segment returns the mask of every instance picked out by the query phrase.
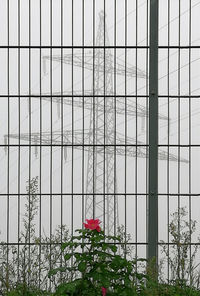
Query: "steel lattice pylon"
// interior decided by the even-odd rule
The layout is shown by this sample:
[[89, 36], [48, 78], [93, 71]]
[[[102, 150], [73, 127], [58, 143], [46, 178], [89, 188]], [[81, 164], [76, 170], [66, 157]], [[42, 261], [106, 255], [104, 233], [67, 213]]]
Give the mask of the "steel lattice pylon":
[[[88, 97], [88, 101], [84, 105], [85, 108], [90, 110], [89, 130], [84, 130], [84, 136], [89, 145], [84, 146], [84, 150], [88, 152], [87, 175], [86, 181], [85, 210], [84, 215], [86, 219], [94, 218], [98, 218], [104, 223], [106, 234], [113, 234], [115, 226], [119, 226], [118, 202], [117, 191], [116, 168], [116, 163], [115, 156], [119, 155], [123, 156], [144, 158], [148, 157], [148, 152], [145, 146], [142, 147], [143, 143], [137, 141], [137, 148], [134, 144], [136, 143], [135, 139], [126, 137], [126, 153], [124, 148], [125, 144], [121, 134], [117, 132], [115, 124], [116, 114], [123, 114], [124, 99], [116, 98], [114, 94], [113, 75], [125, 75], [128, 77], [135, 77], [136, 73], [138, 78], [145, 79], [147, 78], [146, 74], [141, 70], [134, 67], [125, 67], [125, 64], [115, 61], [113, 64], [113, 57], [110, 49], [104, 47], [109, 45], [109, 41], [104, 12], [100, 12], [96, 41], [96, 48], [93, 49], [93, 53], [84, 56], [84, 68], [93, 71], [93, 84], [91, 90], [85, 92]], [[36, 145], [43, 144], [63, 145], [65, 149], [67, 145], [71, 145], [76, 149], [82, 149], [83, 141], [82, 130], [64, 130], [63, 133], [54, 131], [52, 134], [48, 132], [39, 133], [25, 134], [20, 135], [21, 140], [28, 141]], [[73, 64], [74, 66], [83, 67], [82, 59], [82, 55], [73, 54], [73, 58], [71, 54], [62, 56], [43, 56], [44, 61], [49, 60], [62, 63]], [[148, 116], [148, 111], [142, 106], [138, 104], [136, 109], [127, 99], [127, 114], [134, 116], [143, 117]], [[159, 159], [166, 160], [188, 162], [184, 159], [179, 159], [174, 155], [163, 151], [159, 151]], [[75, 91], [72, 95], [74, 107], [83, 108], [82, 100]], [[60, 104], [59, 93], [54, 93], [52, 98], [45, 95], [43, 99], [47, 100], [51, 100]], [[68, 105], [72, 103], [71, 99], [63, 98], [62, 103]], [[5, 135], [5, 141], [9, 135], [9, 138], [19, 138], [18, 134]], [[159, 115], [159, 119], [169, 119], [164, 116]], [[64, 154], [66, 158], [66, 148]], [[67, 96], [71, 95], [65, 92]], [[55, 95], [58, 95], [57, 99]]]
[[[110, 49], [106, 48], [109, 44], [109, 39], [105, 19], [105, 15], [102, 10], [99, 14], [99, 22], [98, 26], [95, 47], [93, 53], [89, 53], [84, 56], [84, 68], [93, 71], [93, 81], [92, 90], [88, 92], [93, 94], [90, 99], [90, 119], [88, 137], [89, 135], [88, 160], [87, 167], [86, 188], [85, 211], [85, 218], [100, 218], [104, 223], [107, 234], [114, 234], [114, 227], [119, 225], [118, 204], [118, 199], [116, 192], [117, 183], [116, 178], [115, 156], [119, 153], [116, 148], [114, 149], [116, 143], [115, 120], [116, 113], [121, 113], [122, 110], [116, 109], [116, 100], [114, 97], [113, 74], [124, 75], [131, 77], [135, 77], [136, 73], [139, 78], [145, 79], [146, 75], [143, 71], [134, 67], [125, 67], [125, 63], [113, 62], [113, 57]], [[82, 60], [82, 55], [76, 54], [67, 54], [62, 57], [58, 56], [44, 56], [44, 61], [49, 59], [55, 61], [68, 64], [73, 64], [73, 66], [83, 67]], [[147, 115], [147, 111], [143, 107], [138, 104], [138, 116], [143, 118]], [[136, 115], [136, 108], [130, 108], [130, 112]], [[75, 99], [75, 106], [78, 103], [76, 97]]]

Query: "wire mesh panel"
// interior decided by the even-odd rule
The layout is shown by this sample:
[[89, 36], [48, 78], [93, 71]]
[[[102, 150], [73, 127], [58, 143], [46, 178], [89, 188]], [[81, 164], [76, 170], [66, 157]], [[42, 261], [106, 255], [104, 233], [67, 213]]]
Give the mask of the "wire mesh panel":
[[[77, 229], [82, 227], [85, 219], [99, 218], [106, 234], [117, 234], [121, 225], [127, 245], [134, 246], [132, 256], [146, 257], [146, 219], [148, 140], [147, 136], [148, 116], [148, 31], [149, 5], [148, 1], [82, 1], [78, 0], [66, 1], [41, 0], [27, 1], [1, 1], [2, 24], [1, 41], [1, 107], [2, 122], [1, 137], [1, 226], [1, 240], [7, 245], [6, 258], [8, 264], [13, 250], [20, 257], [24, 247], [27, 246], [27, 258], [33, 255], [42, 268], [47, 251], [49, 256], [47, 262], [50, 268], [54, 265], [54, 245], [60, 243]], [[34, 276], [40, 278], [41, 286], [47, 283], [42, 272]], [[20, 263], [15, 274], [21, 278]], [[34, 280], [31, 273], [28, 277], [30, 282]]]
[[[131, 248], [131, 257], [146, 257], [147, 240], [149, 136], [149, 33], [150, 1], [134, 0], [82, 0], [18, 0], [1, 0], [0, 19], [0, 75], [1, 123], [0, 154], [1, 163], [0, 170], [0, 208], [2, 256], [8, 264], [11, 260], [17, 263], [16, 272], [9, 277], [22, 277], [19, 260], [21, 252], [25, 252], [27, 260], [33, 255], [42, 271], [55, 266], [54, 255], [60, 243], [68, 238], [77, 228], [81, 228], [85, 219], [99, 218], [105, 234], [116, 234], [123, 230], [126, 246]], [[191, 219], [198, 218], [198, 148], [198, 32], [195, 28], [199, 7], [198, 1], [173, 1], [167, 0], [161, 2], [159, 8], [159, 149], [158, 153], [159, 175], [158, 184], [159, 242], [159, 254], [161, 259], [166, 245], [168, 254], [173, 246], [173, 242], [169, 227], [171, 213], [178, 211], [178, 230], [180, 234], [180, 215], [183, 205], [187, 207], [187, 220], [191, 231]], [[29, 282], [39, 279], [39, 285], [50, 285], [41, 271], [37, 274], [27, 274]], [[192, 259], [193, 245], [198, 241], [190, 236], [189, 245], [190, 263]], [[170, 260], [164, 266], [166, 277], [170, 278]]]
[[198, 67], [199, 32], [196, 27], [198, 21], [197, 18], [200, 9], [198, 1], [163, 1], [160, 6], [159, 12], [159, 111], [169, 119], [164, 123], [159, 120], [159, 149], [164, 150], [167, 154], [172, 153], [177, 156], [177, 162], [170, 162], [170, 158], [164, 163], [159, 162], [159, 195], [158, 199], [159, 207], [159, 256], [163, 263], [163, 268], [168, 279], [178, 280], [192, 284], [198, 285], [199, 279], [199, 270], [197, 266], [199, 262], [199, 204], [198, 199], [199, 193], [197, 177], [199, 164], [199, 156], [198, 149], [199, 145], [198, 136], [198, 103], [199, 99], [198, 88]]

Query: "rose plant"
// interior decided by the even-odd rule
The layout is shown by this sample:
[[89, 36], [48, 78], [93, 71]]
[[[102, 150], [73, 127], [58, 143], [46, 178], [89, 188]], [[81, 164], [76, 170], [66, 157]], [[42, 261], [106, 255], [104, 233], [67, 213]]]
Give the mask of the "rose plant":
[[[72, 250], [64, 255], [65, 260], [71, 262], [71, 267], [68, 263], [63, 267], [54, 269], [49, 272], [49, 277], [56, 274], [58, 272], [72, 273], [71, 281], [61, 284], [57, 287], [55, 295], [74, 295], [100, 296], [119, 295], [123, 296], [136, 295], [139, 291], [140, 287], [144, 286], [146, 275], [137, 271], [136, 270], [136, 264], [139, 259], [130, 261], [116, 253], [118, 249], [117, 244], [120, 244], [120, 237], [105, 235], [104, 231], [101, 230], [99, 219], [90, 219], [83, 224], [85, 228], [76, 230], [78, 235], [72, 237], [71, 241], [62, 244], [62, 249], [65, 253], [65, 249]], [[146, 259], [140, 259], [140, 261], [144, 261]]]

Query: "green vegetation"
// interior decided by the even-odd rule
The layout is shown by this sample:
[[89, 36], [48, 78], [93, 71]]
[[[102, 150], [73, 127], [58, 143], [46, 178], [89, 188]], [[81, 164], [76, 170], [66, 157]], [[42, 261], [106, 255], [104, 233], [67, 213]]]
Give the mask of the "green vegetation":
[[39, 199], [37, 195], [38, 189], [38, 179], [37, 177], [27, 182], [27, 194], [24, 198], [26, 199], [24, 216], [23, 221], [23, 230], [20, 232], [19, 241], [20, 246], [12, 245], [7, 246], [5, 242], [0, 242], [0, 295], [5, 295], [9, 291], [10, 295], [40, 295], [38, 290], [50, 292], [56, 285], [69, 280], [69, 275], [67, 274], [60, 276], [59, 273], [51, 278], [51, 283], [48, 277], [48, 273], [51, 266], [55, 268], [65, 265], [64, 257], [60, 247], [61, 236], [64, 242], [70, 240], [69, 232], [65, 226], [59, 227], [54, 232], [51, 237], [49, 237], [42, 233], [40, 237], [36, 236], [36, 231], [35, 220], [38, 213], [38, 209]]
[[[188, 214], [185, 207], [182, 207], [171, 215], [171, 221], [168, 229], [171, 239], [172, 244], [169, 249], [167, 245], [163, 245], [162, 250], [163, 255], [164, 253], [164, 259], [161, 260], [161, 265], [166, 261], [168, 261], [171, 275], [170, 282], [180, 285], [186, 285], [195, 286], [196, 288], [200, 288], [200, 271], [199, 267], [200, 263], [196, 264], [197, 256], [198, 251], [200, 247], [198, 244], [190, 246], [190, 242], [192, 241], [192, 237], [196, 232], [196, 221], [187, 219]], [[199, 237], [194, 240], [200, 243]], [[168, 255], [170, 250], [170, 256]]]
[[137, 295], [141, 286], [145, 285], [146, 274], [136, 271], [136, 263], [140, 261], [147, 261], [144, 259], [139, 259], [136, 261], [129, 261], [122, 256], [117, 254], [117, 247], [115, 243], [120, 243], [119, 237], [110, 236], [106, 236], [103, 231], [98, 232], [95, 228], [94, 230], [88, 229], [79, 229], [77, 231], [79, 235], [73, 236], [71, 241], [67, 242], [62, 245], [62, 249], [64, 252], [66, 248], [70, 248], [70, 252], [65, 252], [65, 261], [73, 260], [73, 264], [69, 267], [54, 269], [50, 271], [49, 276], [53, 275], [59, 271], [69, 273], [72, 271], [75, 276], [70, 282], [59, 285], [56, 290], [56, 295], [102, 295], [101, 289], [102, 287], [106, 288], [108, 295]]
[[[113, 295], [130, 296], [134, 295], [173, 296], [195, 296], [200, 295], [200, 279], [199, 264], [196, 264], [199, 246], [195, 245], [191, 249], [189, 244], [196, 231], [196, 221], [187, 221], [187, 213], [185, 208], [181, 208], [172, 214], [169, 226], [169, 232], [172, 245], [168, 246], [162, 242], [162, 256], [159, 268], [155, 268], [154, 260], [150, 264], [144, 259], [134, 259], [134, 248], [126, 245], [131, 239], [122, 226], [118, 229], [116, 236], [106, 236], [102, 230], [97, 226], [97, 228], [88, 227], [76, 230], [77, 235], [71, 237], [66, 226], [58, 226], [54, 233], [49, 237], [43, 233], [37, 236], [35, 223], [38, 211], [39, 198], [37, 194], [38, 190], [38, 177], [27, 182], [27, 194], [24, 198], [26, 199], [22, 230], [19, 236], [19, 245], [11, 245], [7, 246], [5, 242], [1, 242], [0, 247], [0, 295], [11, 296], [69, 295], [74, 296], [92, 296]], [[170, 279], [163, 278], [166, 273], [165, 261], [168, 262]]]

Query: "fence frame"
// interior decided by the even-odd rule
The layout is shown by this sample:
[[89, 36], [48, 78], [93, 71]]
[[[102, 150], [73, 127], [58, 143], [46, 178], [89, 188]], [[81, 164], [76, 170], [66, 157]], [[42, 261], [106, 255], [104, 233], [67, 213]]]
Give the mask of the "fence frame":
[[154, 257], [158, 260], [158, 0], [150, 0], [150, 49], [149, 57], [150, 55], [149, 66], [149, 185], [148, 208], [148, 218], [147, 237], [147, 258], [150, 259]]

